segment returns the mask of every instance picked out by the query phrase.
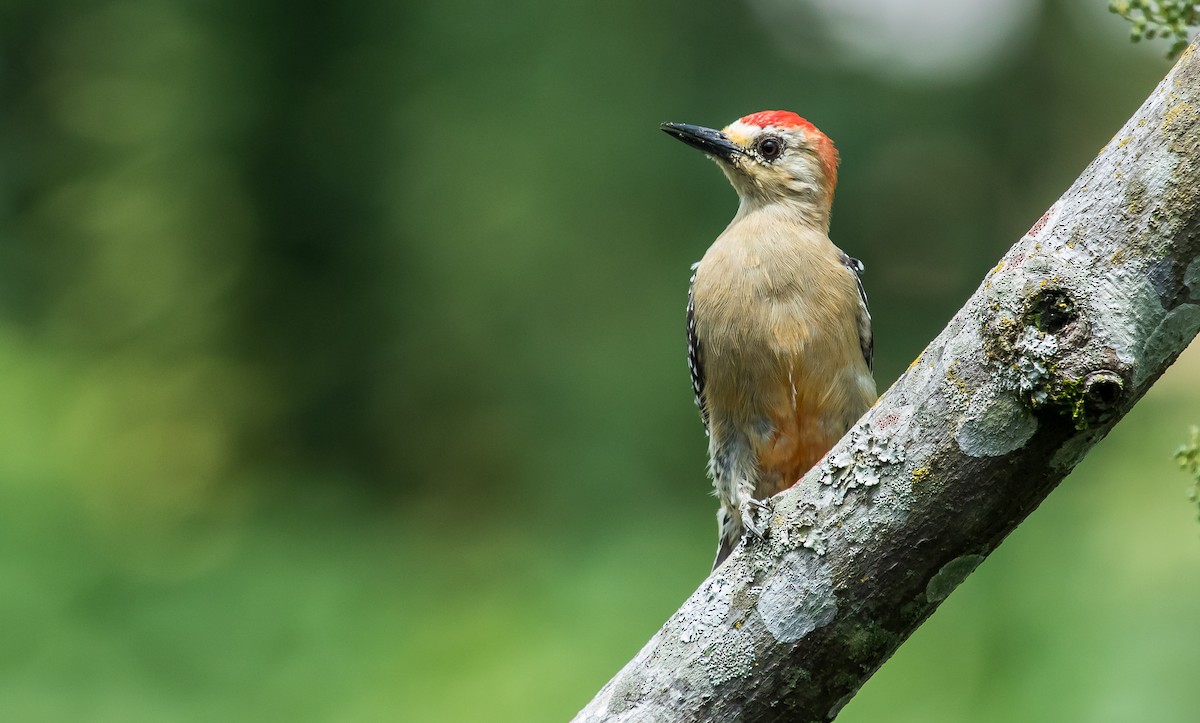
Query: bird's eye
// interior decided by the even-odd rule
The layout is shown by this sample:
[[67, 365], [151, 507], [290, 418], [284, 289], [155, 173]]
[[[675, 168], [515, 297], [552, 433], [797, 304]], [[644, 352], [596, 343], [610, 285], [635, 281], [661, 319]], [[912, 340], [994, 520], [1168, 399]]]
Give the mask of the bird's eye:
[[772, 161], [778, 158], [783, 153], [784, 145], [780, 139], [772, 136], [768, 136], [760, 140], [757, 145], [758, 152], [763, 159], [767, 161]]

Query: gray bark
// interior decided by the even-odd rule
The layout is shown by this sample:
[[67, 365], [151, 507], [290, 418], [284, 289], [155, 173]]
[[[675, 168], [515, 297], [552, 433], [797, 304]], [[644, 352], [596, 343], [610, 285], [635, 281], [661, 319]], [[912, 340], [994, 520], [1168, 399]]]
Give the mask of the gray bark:
[[745, 541], [700, 587], [636, 656], [580, 712], [575, 721], [830, 721], [876, 669], [1044, 498], [1135, 403], [1200, 330], [1200, 53], [1195, 42], [1142, 106], [1068, 190], [988, 274], [969, 301], [876, 405], [798, 485], [770, 500], [766, 539]]

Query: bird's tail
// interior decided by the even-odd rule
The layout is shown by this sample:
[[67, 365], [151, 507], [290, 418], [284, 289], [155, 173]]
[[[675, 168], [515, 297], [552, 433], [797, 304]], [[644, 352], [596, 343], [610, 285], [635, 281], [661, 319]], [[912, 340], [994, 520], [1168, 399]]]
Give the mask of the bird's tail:
[[718, 550], [712, 569], [716, 570], [728, 557], [736, 546], [741, 536], [742, 526], [737, 513], [722, 503], [718, 510]]
[[728, 557], [731, 553], [736, 545], [737, 539], [731, 539], [721, 536], [719, 540], [718, 550], [716, 556], [712, 569], [715, 571]]

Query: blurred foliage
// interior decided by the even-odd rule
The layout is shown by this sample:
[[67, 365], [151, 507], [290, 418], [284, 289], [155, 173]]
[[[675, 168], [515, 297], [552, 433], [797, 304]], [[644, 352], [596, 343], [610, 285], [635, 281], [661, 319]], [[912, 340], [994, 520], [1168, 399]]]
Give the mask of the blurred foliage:
[[[584, 703], [705, 577], [714, 546], [714, 505], [704, 473], [706, 443], [689, 394], [681, 323], [689, 269], [737, 206], [719, 171], [657, 132], [662, 120], [720, 125], [751, 110], [784, 107], [806, 114], [836, 140], [844, 158], [832, 232], [839, 244], [865, 261], [876, 326], [878, 382], [885, 388], [937, 333], [994, 262], [1076, 176], [1167, 70], [1160, 58], [1131, 47], [1096, 3], [1023, 1], [985, 6], [1008, 17], [960, 34], [935, 27], [950, 14], [969, 27], [982, 3], [924, 8], [943, 57], [975, 60], [922, 62], [926, 37], [882, 30], [871, 41], [896, 63], [862, 64], [856, 27], [825, 1], [756, 0], [700, 13], [694, 3], [437, 3], [144, 0], [13, 0], [0, 4], [0, 591], [0, 707], [14, 720], [562, 721]], [[845, 710], [839, 720], [1193, 721], [1189, 676], [1200, 659], [1185, 630], [1197, 597], [1195, 528], [1171, 483], [1162, 445], [1200, 404], [1196, 362], [1182, 361], [1058, 492], [979, 569]]]
[[1176, 451], [1175, 458], [1179, 465], [1187, 474], [1193, 478], [1194, 484], [1190, 496], [1193, 502], [1200, 502], [1200, 427], [1191, 426], [1189, 440]]
[[1158, 38], [1174, 39], [1166, 57], [1171, 58], [1179, 55], [1188, 45], [1190, 30], [1200, 25], [1200, 4], [1186, 0], [1109, 0], [1109, 10], [1132, 23], [1130, 35], [1133, 42]]

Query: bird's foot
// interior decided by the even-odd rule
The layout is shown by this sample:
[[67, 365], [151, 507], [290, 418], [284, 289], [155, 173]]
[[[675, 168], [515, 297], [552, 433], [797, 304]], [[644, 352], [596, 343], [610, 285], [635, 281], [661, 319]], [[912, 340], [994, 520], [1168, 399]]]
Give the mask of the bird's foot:
[[[765, 540], [767, 524], [771, 510], [770, 505], [753, 498], [748, 498], [740, 507], [742, 523], [747, 533], [759, 540]], [[766, 512], [766, 519], [760, 524], [756, 519], [756, 511]]]

